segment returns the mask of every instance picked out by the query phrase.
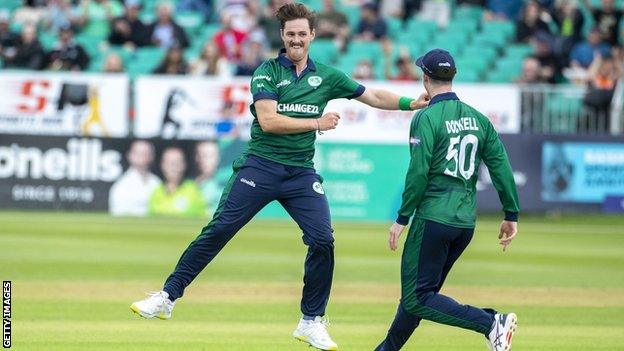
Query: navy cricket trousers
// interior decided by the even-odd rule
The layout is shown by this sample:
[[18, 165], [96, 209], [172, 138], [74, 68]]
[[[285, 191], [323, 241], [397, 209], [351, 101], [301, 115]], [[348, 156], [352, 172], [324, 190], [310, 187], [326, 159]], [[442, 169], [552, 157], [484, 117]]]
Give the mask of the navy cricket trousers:
[[273, 200], [279, 201], [303, 232], [303, 242], [309, 247], [305, 262], [304, 285], [301, 304], [302, 314], [309, 316], [324, 316], [331, 288], [334, 265], [334, 242], [328, 203], [322, 187], [320, 176], [311, 168], [288, 166], [254, 155], [247, 155], [236, 160], [233, 166], [234, 172], [225, 188], [213, 218], [183, 253], [173, 272], [166, 281], [163, 290], [169, 294], [172, 301], [183, 295], [184, 290], [193, 280], [212, 260], [235, 234], [265, 206]]
[[472, 330], [487, 336], [493, 323], [496, 311], [488, 308], [480, 308], [461, 304], [447, 296], [438, 293], [453, 265], [465, 250], [472, 238], [474, 229], [452, 227], [437, 222], [415, 218], [412, 223], [404, 247], [401, 270], [402, 280], [402, 297], [394, 320], [384, 341], [374, 351], [395, 351], [400, 350], [423, 319]]

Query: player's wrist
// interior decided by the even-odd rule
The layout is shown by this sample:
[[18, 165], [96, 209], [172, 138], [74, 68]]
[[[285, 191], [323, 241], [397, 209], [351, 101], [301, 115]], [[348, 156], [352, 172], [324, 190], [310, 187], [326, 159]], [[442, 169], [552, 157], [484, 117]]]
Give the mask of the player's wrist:
[[400, 97], [399, 102], [399, 108], [400, 110], [407, 111], [412, 110], [411, 107], [412, 100], [413, 101], [415, 101], [415, 99], [407, 97]]
[[315, 127], [314, 127], [319, 135], [322, 135], [323, 133], [321, 129], [320, 124], [319, 118], [316, 118], [315, 120], [316, 124], [315, 122]]
[[397, 216], [396, 223], [402, 225], [407, 225], [409, 222], [409, 218], [408, 216], [400, 215], [400, 214]]
[[505, 211], [505, 215], [504, 220], [507, 221], [517, 222], [518, 220], [519, 213], [517, 212]]

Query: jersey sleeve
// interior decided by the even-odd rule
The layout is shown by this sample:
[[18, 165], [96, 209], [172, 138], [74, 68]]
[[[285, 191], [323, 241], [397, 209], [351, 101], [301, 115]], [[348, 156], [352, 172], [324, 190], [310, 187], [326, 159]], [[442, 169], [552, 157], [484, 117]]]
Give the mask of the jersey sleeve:
[[263, 64], [255, 70], [250, 83], [250, 90], [252, 94], [254, 103], [255, 102], [263, 99], [278, 100], [278, 90], [269, 64], [265, 62], [264, 64]]
[[491, 123], [488, 123], [487, 126], [484, 146], [482, 158], [489, 171], [494, 186], [497, 191], [505, 213], [505, 220], [517, 221], [520, 208], [517, 191], [512, 169], [504, 146], [497, 133]]
[[426, 114], [421, 111], [414, 116], [410, 129], [410, 137], [409, 141], [410, 157], [410, 162], [406, 176], [401, 206], [398, 212], [396, 223], [406, 225], [423, 198], [427, 184], [434, 143], [434, 130], [430, 120]]
[[331, 76], [333, 83], [333, 87], [331, 97], [331, 99], [345, 98], [350, 99], [356, 98], [362, 95], [365, 91], [365, 87], [357, 82], [353, 80], [344, 73], [336, 69], [332, 68], [333, 72]]

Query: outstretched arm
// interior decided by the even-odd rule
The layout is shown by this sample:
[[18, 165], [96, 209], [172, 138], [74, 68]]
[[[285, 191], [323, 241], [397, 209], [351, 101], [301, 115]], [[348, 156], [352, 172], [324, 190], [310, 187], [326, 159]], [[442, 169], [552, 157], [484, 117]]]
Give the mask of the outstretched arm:
[[356, 100], [376, 108], [387, 110], [414, 110], [421, 109], [427, 106], [429, 102], [429, 95], [425, 93], [421, 94], [417, 100], [403, 97], [383, 89], [366, 88], [363, 94], [356, 98]]
[[333, 129], [337, 126], [340, 116], [334, 112], [329, 112], [319, 118], [293, 118], [277, 113], [277, 101], [269, 99], [261, 99], [254, 103], [259, 124], [264, 132], [278, 134], [294, 134], [317, 130], [322, 131]]

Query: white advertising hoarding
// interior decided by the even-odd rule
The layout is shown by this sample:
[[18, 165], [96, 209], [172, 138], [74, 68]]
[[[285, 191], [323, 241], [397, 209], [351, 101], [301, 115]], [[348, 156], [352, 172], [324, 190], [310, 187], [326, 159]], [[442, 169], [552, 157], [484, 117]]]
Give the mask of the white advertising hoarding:
[[[230, 133], [245, 137], [249, 135], [249, 125], [253, 119], [248, 109], [253, 97], [249, 91], [249, 78], [237, 78], [233, 80], [222, 80], [211, 78], [145, 76], [137, 79], [135, 83], [136, 114], [134, 135], [143, 138], [153, 137], [202, 139], [219, 137]], [[340, 123], [337, 129], [329, 131], [318, 137], [318, 141], [384, 143], [405, 143], [409, 133], [409, 125], [414, 112], [408, 111], [388, 111], [376, 109], [353, 100], [340, 99], [331, 101], [325, 108], [325, 112], [334, 111], [339, 113], [341, 117]], [[520, 129], [520, 94], [518, 88], [512, 85], [468, 84], [458, 84], [454, 88], [461, 100], [476, 108], [489, 118], [499, 133], [518, 133]], [[362, 82], [366, 87], [384, 89], [406, 96], [417, 97], [424, 91], [421, 83], [369, 82]]]
[[0, 78], [0, 132], [15, 134], [75, 135], [86, 136], [127, 137], [129, 132], [128, 114], [129, 104], [129, 81], [126, 75], [112, 75], [73, 73], [7, 72], [2, 72]]
[[227, 135], [248, 136], [252, 116], [249, 110], [249, 105], [252, 101], [252, 97], [249, 91], [249, 77], [224, 80], [200, 77], [142, 76], [137, 79], [134, 86], [135, 92], [136, 112], [134, 130], [134, 135], [141, 138], [160, 137], [171, 139], [210, 139]]
[[[341, 117], [340, 123], [337, 129], [328, 132], [320, 139], [329, 141], [340, 142], [404, 143], [409, 135], [409, 127], [413, 112], [397, 111], [388, 111], [372, 108], [359, 102], [341, 99], [332, 101], [325, 107], [325, 112], [334, 111], [339, 113]], [[475, 108], [488, 117], [499, 133], [520, 133], [520, 93], [518, 88], [512, 85], [468, 84], [456, 84], [453, 89], [461, 100]], [[368, 81], [361, 83], [369, 88], [384, 89], [403, 96], [418, 97], [424, 90], [421, 83], [405, 83]]]

